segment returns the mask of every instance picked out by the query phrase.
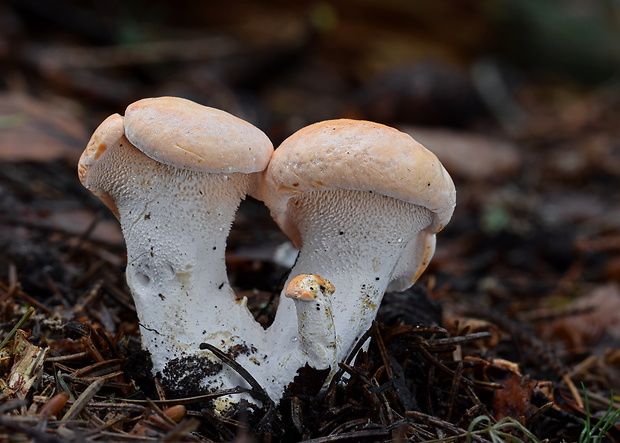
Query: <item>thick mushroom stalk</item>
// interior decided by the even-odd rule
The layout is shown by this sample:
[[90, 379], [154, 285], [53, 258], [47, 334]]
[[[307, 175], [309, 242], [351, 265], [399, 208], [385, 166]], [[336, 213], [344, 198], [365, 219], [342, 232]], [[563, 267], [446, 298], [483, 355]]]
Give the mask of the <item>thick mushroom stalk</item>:
[[[437, 158], [409, 136], [392, 128], [370, 122], [349, 120], [335, 120], [315, 124], [300, 130], [283, 142], [275, 152], [261, 180], [261, 195], [278, 224], [300, 250], [299, 257], [290, 274], [316, 273], [332, 282], [338, 290], [331, 299], [334, 322], [338, 338], [341, 342], [337, 361], [342, 361], [373, 321], [386, 289], [403, 290], [410, 286], [426, 267], [434, 252], [435, 234], [449, 221], [455, 205], [455, 190], [451, 179]], [[276, 317], [267, 334], [277, 335], [281, 331], [290, 329], [291, 312], [294, 308], [289, 299], [281, 297]]]
[[427, 209], [385, 196], [364, 191], [330, 190], [326, 191], [314, 191], [293, 199], [291, 203], [296, 209], [292, 216], [298, 227], [303, 245], [291, 274], [312, 272], [329, 277], [335, 287], [342, 288], [332, 299], [336, 332], [344, 348], [337, 361], [345, 358], [355, 343], [372, 324], [387, 287], [392, 279], [399, 261], [410, 242], [415, 243], [432, 221], [432, 215]]
[[263, 347], [264, 331], [246, 308], [246, 299], [237, 299], [228, 282], [224, 258], [227, 236], [239, 203], [252, 188], [255, 173], [265, 167], [272, 150], [271, 144], [264, 134], [249, 124], [221, 111], [210, 109], [182, 99], [161, 98], [144, 100], [129, 106], [125, 119], [119, 115], [111, 116], [96, 130], [80, 160], [79, 175], [83, 184], [103, 201], [119, 217], [127, 248], [127, 280], [134, 299], [139, 319], [143, 346], [151, 354], [154, 374], [159, 374], [166, 388], [177, 394], [211, 391], [244, 384], [234, 371], [224, 366], [208, 351], [200, 349], [200, 344], [206, 342], [235, 357], [239, 363], [250, 370], [265, 358], [256, 350]]
[[298, 335], [301, 343], [300, 350], [307, 360], [317, 369], [323, 369], [333, 367], [337, 359], [337, 351], [338, 343], [333, 320], [331, 297], [335, 290], [333, 284], [318, 275], [310, 274], [301, 274], [292, 279], [285, 288], [284, 295], [295, 303], [298, 326]]

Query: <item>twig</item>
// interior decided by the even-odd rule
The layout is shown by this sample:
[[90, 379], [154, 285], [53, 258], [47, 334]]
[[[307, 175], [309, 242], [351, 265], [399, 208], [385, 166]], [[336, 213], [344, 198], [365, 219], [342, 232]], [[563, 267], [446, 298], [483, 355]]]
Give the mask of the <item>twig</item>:
[[77, 236], [77, 240], [70, 248], [66, 255], [66, 259], [69, 260], [73, 257], [76, 252], [82, 248], [84, 242], [89, 238], [96, 227], [103, 218], [103, 212], [99, 211], [83, 232]]
[[[98, 362], [93, 364], [74, 371], [71, 375], [71, 377], [83, 377], [92, 372], [105, 370], [107, 369], [113, 371], [119, 371], [121, 366], [119, 365], [125, 360], [121, 359], [111, 359], [106, 361]], [[109, 374], [109, 372], [102, 374], [96, 374], [92, 377], [97, 377], [102, 375]]]
[[457, 366], [456, 370], [454, 371], [454, 375], [451, 388], [449, 393], [448, 408], [445, 417], [445, 421], [449, 421], [451, 417], [456, 401], [456, 396], [459, 388], [461, 384], [461, 380], [463, 371], [463, 363], [464, 362], [460, 361]]
[[[151, 409], [158, 418], [171, 427], [175, 427], [177, 423], [170, 418], [160, 407], [151, 400], [147, 399], [148, 404]], [[183, 411], [183, 416], [185, 413], [185, 409], [182, 405], [181, 407]]]
[[100, 294], [101, 289], [105, 281], [101, 279], [96, 281], [92, 288], [86, 297], [82, 299], [81, 303], [76, 305], [73, 310], [74, 317], [78, 317], [80, 313], [84, 310], [86, 306], [93, 302]]
[[383, 363], [383, 367], [385, 368], [386, 375], [389, 381], [393, 379], [393, 371], [391, 365], [389, 361], [388, 354], [385, 344], [381, 335], [379, 331], [377, 322], [373, 322], [372, 328], [373, 336]]
[[[41, 310], [48, 314], [52, 314], [53, 311], [29, 295], [21, 290], [17, 289], [13, 291], [13, 294], [22, 298], [29, 304], [36, 307]], [[8, 292], [9, 288], [0, 280], [0, 289]]]
[[[335, 391], [337, 386], [345, 372], [344, 367], [339, 364], [340, 367], [338, 371], [334, 374], [326, 391], [325, 398], [330, 408], [334, 407], [335, 397]], [[361, 336], [343, 363], [348, 366], [371, 335], [372, 333], [372, 326]]]
[[167, 400], [146, 400], [124, 399], [120, 399], [122, 402], [147, 405], [150, 403], [157, 404], [158, 406], [179, 405], [183, 405], [203, 402], [209, 400], [226, 395], [245, 393], [250, 393], [249, 389], [241, 387], [234, 387], [234, 388], [203, 395], [191, 397], [179, 398]]
[[573, 397], [578, 406], [582, 409], [584, 408], [584, 403], [579, 392], [573, 382], [568, 373], [564, 373], [562, 376], [562, 379], [567, 386]]
[[264, 389], [248, 371], [222, 351], [209, 343], [200, 343], [200, 349], [206, 349], [213, 353], [217, 357], [238, 373], [251, 387], [250, 393], [259, 401], [266, 403], [275, 407], [273, 402]]
[[[142, 413], [147, 409], [143, 406], [138, 404], [132, 404], [128, 403], [123, 400], [123, 401], [119, 403], [97, 402], [92, 402], [88, 404], [88, 408], [94, 410], [110, 411], [119, 412], [125, 412]], [[75, 402], [67, 402], [71, 404], [75, 404]]]
[[[187, 438], [190, 433], [198, 429], [200, 425], [199, 421], [195, 419], [191, 419], [185, 421], [178, 424], [172, 429], [165, 434], [162, 440], [165, 442], [171, 442], [180, 441], [181, 437]], [[194, 438], [194, 441], [199, 441], [199, 440]]]
[[[122, 422], [128, 418], [127, 415], [122, 414], [117, 416], [94, 429], [86, 434], [86, 436], [90, 436], [95, 437], [108, 429], [115, 429], [113, 430], [118, 431], [113, 427]], [[89, 409], [92, 409], [92, 404], [93, 403], [89, 404]], [[123, 433], [119, 433], [119, 435], [126, 435]]]
[[[420, 346], [418, 349], [423, 356], [432, 366], [441, 370], [449, 374], [454, 377], [455, 372], [446, 366], [434, 357], [424, 346]], [[464, 378], [460, 378], [460, 381], [465, 385], [473, 385], [473, 382], [468, 379]]]
[[[416, 411], [407, 411], [404, 415], [408, 418], [415, 419], [417, 422], [422, 421], [431, 424], [435, 426], [439, 426], [444, 429], [448, 430], [452, 433], [456, 435], [460, 435], [464, 436], [467, 435], [467, 430], [460, 428], [449, 422], [439, 419], [439, 418]], [[472, 440], [479, 442], [487, 442], [487, 440], [475, 435], [471, 435]]]
[[133, 441], [161, 442], [161, 439], [151, 437], [134, 435], [124, 434], [113, 432], [106, 431], [102, 431], [97, 435], [103, 437], [108, 437], [108, 441], [120, 441], [122, 440]]
[[432, 339], [428, 340], [428, 343], [433, 346], [442, 345], [456, 345], [460, 344], [469, 343], [486, 338], [491, 337], [493, 333], [486, 331], [483, 332], [473, 333], [461, 336], [450, 337], [437, 339]]
[[8, 342], [12, 339], [15, 334], [23, 325], [30, 317], [34, 313], [34, 308], [31, 306], [12, 329], [2, 342], [0, 344], [0, 350], [4, 348]]
[[26, 400], [22, 399], [18, 399], [20, 400], [13, 400], [1, 405], [0, 406], [0, 414], [5, 414], [5, 413], [14, 409], [19, 408], [26, 405], [27, 404]]
[[17, 273], [15, 265], [11, 263], [8, 270], [9, 278], [9, 286], [5, 293], [0, 298], [0, 304], [12, 296], [15, 291], [20, 287], [17, 281]]
[[48, 363], [56, 363], [66, 361], [64, 362], [69, 361], [81, 359], [89, 356], [90, 354], [86, 351], [72, 354], [50, 357], [46, 358], [45, 362]]
[[336, 435], [316, 438], [315, 439], [305, 440], [305, 443], [327, 443], [345, 441], [361, 441], [365, 440], [370, 441], [378, 441], [379, 438], [389, 436], [391, 431], [387, 429], [376, 429], [372, 430], [368, 430], [354, 431]]
[[106, 380], [102, 379], [98, 379], [86, 388], [67, 412], [63, 417], [61, 421], [71, 420], [77, 417], [87, 404], [101, 388], [105, 384]]
[[[5, 415], [0, 417], [0, 426], [11, 430], [11, 436], [17, 439], [17, 433], [21, 433], [31, 437], [35, 441], [41, 443], [61, 443], [61, 440], [50, 436], [44, 432], [39, 431], [30, 426], [27, 426], [21, 423], [12, 416]], [[41, 419], [36, 418], [37, 421]]]

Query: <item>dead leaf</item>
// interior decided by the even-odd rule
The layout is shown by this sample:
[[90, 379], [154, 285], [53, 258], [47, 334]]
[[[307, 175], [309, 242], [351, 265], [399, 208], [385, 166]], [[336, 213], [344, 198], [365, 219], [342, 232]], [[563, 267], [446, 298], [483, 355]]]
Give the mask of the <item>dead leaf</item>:
[[[617, 284], [611, 283], [599, 287], [586, 296], [581, 297], [567, 307], [568, 311], [576, 312], [580, 314], [569, 316], [561, 317], [554, 321], [541, 325], [540, 330], [541, 335], [545, 340], [559, 339], [563, 341], [569, 349], [577, 351], [586, 347], [601, 345], [607, 347], [617, 347], [620, 343], [620, 290]], [[602, 338], [606, 338], [605, 342], [601, 343]]]
[[41, 348], [32, 344], [27, 341], [27, 334], [21, 330], [17, 330], [12, 345], [0, 351], [3, 358], [7, 355], [14, 359], [6, 384], [3, 388], [3, 395], [14, 395], [18, 398], [25, 398], [31, 388], [37, 380], [42, 370], [46, 355], [49, 348]]
[[85, 128], [75, 116], [52, 103], [38, 100], [22, 94], [13, 93], [0, 95], [0, 161], [14, 162], [21, 161], [48, 161], [58, 159], [64, 159], [76, 163], [90, 136]]
[[527, 376], [522, 375], [517, 364], [503, 359], [491, 359], [483, 369], [484, 378], [488, 381], [499, 384], [503, 388], [494, 391], [491, 405], [493, 411], [493, 415], [496, 420], [500, 420], [506, 417], [512, 417], [518, 419], [524, 419], [528, 417], [538, 409], [531, 401], [538, 382]]
[[496, 421], [506, 417], [526, 418], [532, 414], [538, 409], [531, 401], [537, 382], [527, 377], [511, 371], [505, 371], [501, 379], [495, 379], [496, 382], [501, 382], [503, 389], [495, 391], [492, 402], [492, 408]]
[[518, 172], [522, 163], [522, 158], [516, 146], [506, 141], [474, 133], [452, 131], [444, 129], [434, 129], [415, 127], [402, 127], [401, 130], [407, 133], [437, 156], [449, 173], [467, 180], [482, 181], [490, 179], [498, 181], [508, 180]]

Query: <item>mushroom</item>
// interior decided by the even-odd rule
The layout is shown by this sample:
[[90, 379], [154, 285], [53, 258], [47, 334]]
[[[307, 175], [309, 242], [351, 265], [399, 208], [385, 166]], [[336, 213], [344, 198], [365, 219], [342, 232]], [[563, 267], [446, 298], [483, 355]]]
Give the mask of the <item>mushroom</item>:
[[[338, 290], [331, 298], [334, 323], [340, 344], [337, 359], [342, 362], [356, 342], [371, 325], [386, 289], [396, 291], [410, 287], [427, 266], [434, 252], [436, 235], [451, 218], [455, 205], [455, 189], [452, 180], [435, 155], [404, 133], [392, 128], [372, 122], [342, 119], [316, 123], [300, 130], [288, 138], [276, 149], [268, 166], [261, 176], [260, 194], [275, 220], [300, 251], [290, 275], [313, 273], [331, 281]], [[292, 314], [295, 305], [290, 298], [281, 297], [275, 320], [268, 332], [269, 340], [277, 341], [296, 319]], [[281, 340], [277, 346], [291, 348], [292, 344]]]
[[323, 369], [335, 366], [337, 362], [337, 340], [336, 333], [333, 323], [333, 317], [330, 297], [334, 294], [335, 289], [331, 282], [313, 274], [301, 274], [289, 281], [284, 291], [284, 295], [295, 302], [298, 325], [298, 337], [301, 343], [300, 349], [302, 354], [310, 365], [317, 369]]
[[254, 319], [246, 306], [247, 299], [237, 299], [228, 282], [225, 263], [226, 240], [238, 205], [256, 184], [256, 174], [265, 168], [273, 151], [272, 144], [264, 133], [250, 124], [225, 112], [179, 98], [162, 97], [141, 100], [128, 106], [124, 118], [117, 114], [110, 116], [95, 131], [80, 160], [78, 169], [80, 181], [107, 205], [119, 219], [127, 246], [127, 281], [134, 299], [140, 323], [143, 347], [151, 353], [153, 373], [158, 374], [167, 390], [181, 394], [208, 386], [212, 390], [244, 384], [238, 375], [224, 366], [208, 350], [200, 350], [200, 343], [208, 343], [229, 354], [235, 355], [239, 364], [256, 367], [264, 357], [257, 350], [263, 347], [264, 330]]

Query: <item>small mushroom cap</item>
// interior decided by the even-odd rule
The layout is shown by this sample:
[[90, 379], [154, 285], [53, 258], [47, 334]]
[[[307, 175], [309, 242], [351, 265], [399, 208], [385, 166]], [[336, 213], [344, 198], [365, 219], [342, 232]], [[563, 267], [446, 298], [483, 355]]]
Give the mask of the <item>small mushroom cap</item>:
[[328, 296], [334, 294], [335, 288], [331, 282], [315, 274], [300, 274], [291, 280], [286, 287], [284, 293], [285, 296], [293, 299], [308, 301], [316, 300], [321, 293]]
[[456, 194], [453, 181], [436, 156], [408, 135], [393, 128], [372, 122], [346, 119], [341, 119], [315, 123], [298, 131], [284, 141], [274, 153], [267, 169], [263, 174], [261, 185], [261, 197], [270, 209], [273, 217], [297, 247], [300, 243], [299, 232], [291, 225], [288, 215], [288, 200], [305, 192], [336, 189], [371, 191], [424, 207], [434, 214], [434, 222], [430, 228], [433, 233], [440, 231], [450, 219], [455, 208]]
[[111, 147], [125, 139], [124, 136], [124, 130], [123, 117], [118, 114], [113, 114], [104, 120], [94, 132], [79, 160], [78, 165], [78, 176], [81, 183], [95, 195], [118, 217], [118, 210], [112, 197], [106, 192], [91, 184], [89, 178], [90, 169], [95, 165], [103, 153]]
[[125, 134], [129, 141], [148, 156], [161, 163], [176, 167], [202, 172], [231, 173], [235, 172], [248, 173], [262, 171], [267, 165], [273, 151], [273, 145], [267, 136], [260, 130], [251, 124], [226, 112], [198, 104], [189, 100], [175, 97], [159, 97], [140, 100], [128, 106], [125, 115]]

